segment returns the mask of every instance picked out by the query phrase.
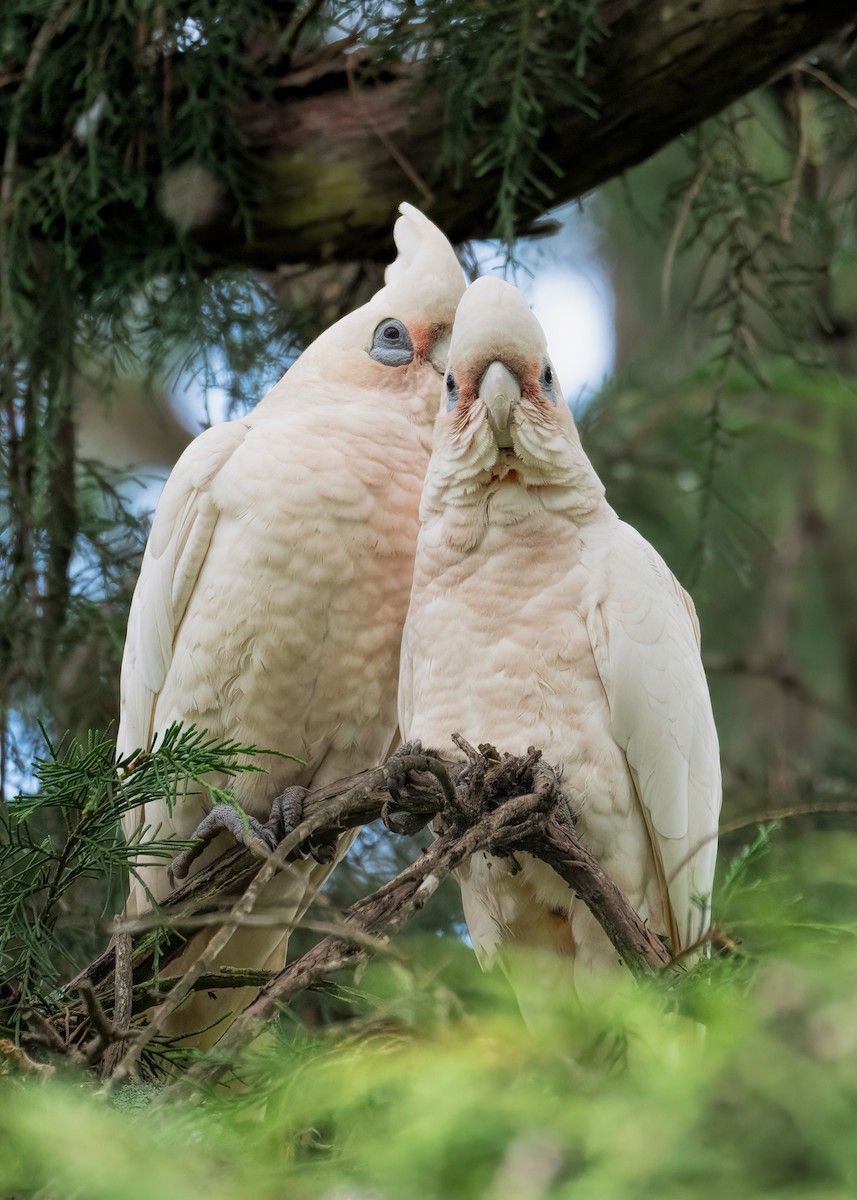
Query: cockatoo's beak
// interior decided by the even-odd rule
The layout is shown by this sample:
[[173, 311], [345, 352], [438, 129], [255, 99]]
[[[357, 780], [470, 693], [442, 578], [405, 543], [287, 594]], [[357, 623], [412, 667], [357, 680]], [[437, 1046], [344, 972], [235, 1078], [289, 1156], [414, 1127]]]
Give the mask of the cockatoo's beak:
[[437, 373], [441, 375], [445, 373], [451, 340], [451, 333], [448, 333], [437, 341], [429, 353], [428, 358]]
[[513, 448], [510, 427], [513, 407], [521, 398], [520, 386], [514, 375], [499, 361], [494, 361], [487, 369], [482, 379], [479, 390], [479, 397], [485, 406], [489, 423], [498, 446], [502, 449]]

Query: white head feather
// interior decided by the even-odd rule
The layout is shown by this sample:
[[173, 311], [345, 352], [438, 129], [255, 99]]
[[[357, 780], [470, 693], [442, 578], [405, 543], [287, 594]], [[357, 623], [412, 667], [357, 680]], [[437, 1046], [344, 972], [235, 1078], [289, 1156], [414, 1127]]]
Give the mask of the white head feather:
[[499, 279], [487, 277], [477, 280], [464, 295], [456, 314], [440, 408], [435, 428], [434, 449], [423, 495], [422, 519], [438, 514], [458, 530], [462, 544], [477, 545], [489, 523], [514, 524], [539, 511], [566, 511], [579, 516], [599, 505], [604, 490], [582, 449], [572, 416], [562, 397], [548, 354], [545, 334], [518, 289]]
[[[385, 285], [363, 306], [337, 321], [307, 348], [262, 403], [267, 405], [287, 401], [295, 390], [313, 380], [386, 392], [392, 389], [417, 400], [412, 414], [421, 421], [433, 417], [438, 373], [444, 368], [449, 335], [457, 306], [465, 287], [464, 276], [452, 247], [440, 230], [422, 212], [404, 202], [393, 231], [398, 257], [385, 270]], [[408, 331], [415, 351], [412, 363], [397, 367], [383, 366], [369, 356], [375, 332], [382, 322], [393, 319], [402, 323]]]

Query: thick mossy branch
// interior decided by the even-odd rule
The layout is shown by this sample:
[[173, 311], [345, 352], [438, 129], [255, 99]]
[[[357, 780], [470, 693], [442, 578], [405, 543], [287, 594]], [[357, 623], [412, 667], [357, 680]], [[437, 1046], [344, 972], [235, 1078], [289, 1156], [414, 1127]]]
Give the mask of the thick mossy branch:
[[[27, 186], [30, 202], [13, 205], [19, 222], [32, 210], [76, 266], [75, 284], [109, 286], [122, 276], [139, 284], [180, 247], [203, 249], [202, 263], [271, 267], [284, 263], [321, 264], [388, 256], [390, 220], [402, 198], [419, 203], [455, 241], [528, 227], [540, 210], [587, 193], [769, 80], [855, 19], [852, 0], [691, 0], [670, 4], [624, 0], [552, 0], [547, 4], [400, 6], [367, 16], [343, 40], [332, 41], [321, 17], [299, 41], [281, 28], [282, 14], [254, 0], [231, 12], [208, 0], [188, 23], [180, 6], [171, 3], [161, 12], [162, 29], [143, 16], [122, 42], [111, 6], [97, 5], [93, 36], [115, 41], [110, 57], [95, 40], [96, 57], [75, 26], [66, 37], [78, 58], [61, 57], [56, 20], [41, 27], [42, 52], [31, 71], [33, 28], [20, 21], [10, 23], [11, 65], [21, 60], [22, 80], [11, 67], [0, 84], [0, 106], [9, 116], [2, 173], [4, 190]], [[81, 212], [56, 212], [56, 182], [37, 165], [60, 157], [55, 126], [37, 119], [40, 111], [60, 114], [66, 126], [62, 154], [99, 175], [96, 196]], [[90, 78], [88, 102], [66, 89], [65, 80], [106, 71], [104, 79]], [[62, 21], [70, 21], [73, 6], [57, 1]], [[120, 265], [106, 262], [107, 243]], [[144, 214], [147, 237], [137, 236]], [[103, 120], [108, 95], [112, 120]]]
[[[123, 1020], [114, 1019], [114, 1026], [126, 1026], [131, 986], [134, 1010], [204, 987], [262, 986], [260, 993], [218, 1042], [219, 1066], [199, 1067], [208, 1079], [227, 1070], [221, 1052], [240, 1047], [276, 1009], [336, 971], [358, 966], [383, 948], [432, 896], [441, 882], [474, 853], [483, 851], [503, 857], [526, 851], [548, 862], [593, 913], [631, 972], [642, 979], [670, 966], [670, 955], [579, 841], [555, 775], [536, 749], [523, 756], [500, 755], [492, 746], [471, 747], [457, 736], [455, 741], [467, 758], [464, 764], [406, 748], [382, 767], [358, 773], [307, 795], [303, 820], [262, 866], [246, 849], [233, 849], [205, 867], [171, 895], [151, 918], [122, 923], [119, 938], [132, 931], [135, 940], [129, 977], [115, 992], [123, 997]], [[382, 817], [393, 830], [399, 814], [437, 822], [438, 836], [407, 869], [369, 896], [353, 904], [315, 947], [277, 974], [209, 970], [202, 960], [182, 978], [168, 978], [168, 959], [183, 946], [180, 930], [210, 923], [222, 924], [249, 918], [250, 908], [241, 906], [253, 888], [258, 889], [260, 873], [269, 873], [315, 842], [323, 842], [346, 830]], [[94, 1000], [109, 1007], [114, 989], [114, 951], [113, 946], [68, 986], [65, 1006], [78, 1014], [82, 1025], [89, 1025]], [[120, 1074], [132, 1070], [140, 1050], [152, 1036], [148, 1024], [130, 1042]], [[157, 955], [159, 979], [152, 980]], [[103, 1028], [95, 1031], [104, 1047]], [[75, 1032], [77, 1046], [84, 1034]]]
[[[388, 65], [378, 74], [367, 51], [326, 46], [283, 78], [274, 100], [258, 106], [246, 119], [247, 140], [263, 155], [259, 178], [260, 212], [252, 241], [237, 237], [225, 210], [193, 234], [218, 260], [263, 266], [387, 256], [388, 226], [399, 200], [408, 199], [424, 207], [455, 242], [496, 233], [498, 195], [509, 173], [500, 159], [485, 153], [508, 114], [508, 79], [482, 83], [482, 105], [472, 116], [481, 133], [465, 132], [451, 148], [444, 72], [456, 65], [426, 60]], [[543, 208], [579, 197], [647, 158], [663, 146], [771, 79], [855, 18], [851, 0], [695, 0], [671, 5], [605, 0], [600, 6], [601, 41], [588, 47], [582, 78], [592, 102], [582, 106], [578, 87], [546, 89], [534, 162]], [[567, 30], [556, 31], [557, 44], [577, 45], [580, 12], [569, 4]], [[518, 204], [518, 229], [524, 229], [537, 214]]]

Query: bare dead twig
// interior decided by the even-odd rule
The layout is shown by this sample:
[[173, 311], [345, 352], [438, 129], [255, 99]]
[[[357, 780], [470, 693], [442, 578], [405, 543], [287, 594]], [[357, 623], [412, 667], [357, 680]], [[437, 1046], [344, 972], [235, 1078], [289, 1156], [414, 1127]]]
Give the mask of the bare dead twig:
[[663, 944], [650, 930], [627, 901], [619, 889], [567, 827], [555, 821], [550, 821], [541, 844], [531, 846], [530, 851], [546, 862], [573, 888], [599, 922], [619, 955], [632, 972], [639, 977], [652, 976], [673, 963], [672, 957]]
[[857, 96], [836, 81], [826, 72], [807, 62], [801, 62], [798, 70], [815, 78], [825, 87], [850, 107], [857, 112]]
[[661, 285], [661, 307], [664, 314], [668, 313], [674, 264], [683, 233], [694, 206], [711, 167], [707, 153], [703, 158], [691, 183], [684, 196], [670, 236], [662, 270]]
[[79, 985], [78, 990], [90, 1027], [95, 1031], [95, 1035], [83, 1051], [83, 1057], [86, 1065], [91, 1066], [102, 1060], [106, 1050], [122, 1040], [123, 1035], [106, 1016], [92, 985], [87, 979]]
[[780, 233], [783, 243], [792, 244], [792, 225], [794, 216], [801, 194], [807, 162], [809, 149], [808, 136], [802, 108], [802, 83], [799, 71], [795, 70], [792, 74], [793, 85], [792, 93], [794, 121], [798, 139], [794, 167], [785, 203], [781, 214]]
[[[114, 972], [114, 1026], [124, 1030], [129, 1028], [133, 1012], [133, 991], [132, 940], [129, 932], [119, 931], [114, 936], [115, 963]], [[123, 1042], [121, 1038], [113, 1041], [105, 1050], [102, 1062], [102, 1075], [109, 1078], [123, 1052]]]
[[83, 1059], [79, 1051], [66, 1040], [62, 1038], [53, 1024], [41, 1013], [31, 1008], [24, 1011], [23, 1015], [27, 1026], [27, 1031], [23, 1036], [29, 1042], [36, 1045], [41, 1045], [61, 1056], [65, 1057], [77, 1064], [83, 1064]]
[[[217, 988], [227, 988], [262, 987], [275, 975], [274, 971], [249, 968], [220, 967], [217, 971], [202, 975], [195, 981], [194, 990], [203, 990]], [[156, 990], [169, 991], [178, 981], [179, 977], [160, 976], [155, 985], [150, 984], [136, 985], [134, 991], [135, 999], [148, 993], [150, 1003], [152, 992]]]

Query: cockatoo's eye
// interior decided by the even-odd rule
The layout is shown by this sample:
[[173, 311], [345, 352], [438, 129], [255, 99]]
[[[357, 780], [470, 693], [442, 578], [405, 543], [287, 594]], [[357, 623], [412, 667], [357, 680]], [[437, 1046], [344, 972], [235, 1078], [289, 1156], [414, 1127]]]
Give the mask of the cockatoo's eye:
[[552, 403], [556, 403], [556, 398], [554, 390], [554, 378], [551, 366], [545, 362], [542, 372], [541, 379], [541, 386], [544, 393]]
[[371, 358], [385, 366], [405, 366], [414, 360], [414, 349], [409, 333], [403, 323], [396, 319], [388, 318], [381, 322], [375, 330], [371, 347], [368, 352]]
[[445, 380], [446, 400], [446, 406], [448, 411], [455, 407], [459, 397], [459, 393], [458, 386], [451, 371], [446, 376]]

